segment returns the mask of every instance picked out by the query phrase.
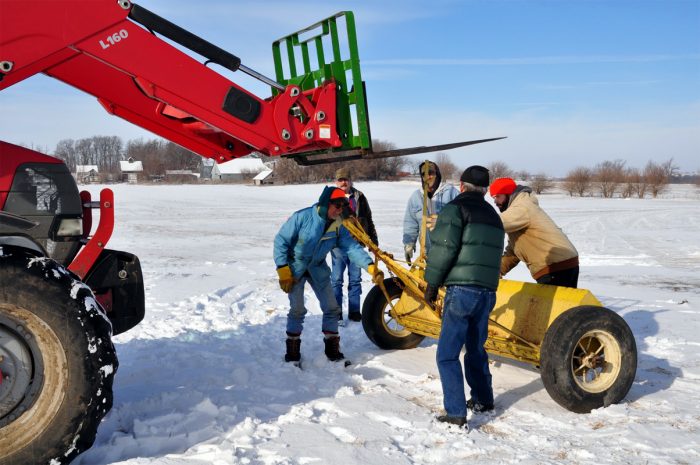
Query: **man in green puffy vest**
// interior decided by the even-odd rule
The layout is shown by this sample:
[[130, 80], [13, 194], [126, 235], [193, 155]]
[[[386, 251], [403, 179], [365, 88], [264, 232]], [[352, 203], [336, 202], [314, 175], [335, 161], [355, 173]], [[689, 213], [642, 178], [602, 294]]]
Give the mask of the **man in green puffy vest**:
[[[488, 317], [495, 304], [505, 233], [500, 217], [493, 207], [484, 200], [489, 183], [489, 171], [482, 166], [474, 165], [465, 170], [460, 179], [460, 194], [446, 206], [438, 216], [435, 228], [431, 234], [431, 247], [428, 254], [425, 278], [428, 284], [424, 299], [431, 304], [436, 300], [439, 286], [446, 286], [441, 330], [436, 357], [443, 390], [445, 414], [437, 417], [438, 421], [462, 426], [466, 424], [467, 408], [477, 412], [493, 410], [494, 404], [491, 376], [484, 344], [487, 338]], [[471, 398], [466, 402], [464, 387], [464, 378], [470, 388]], [[466, 346], [463, 371], [459, 358], [461, 349]]]

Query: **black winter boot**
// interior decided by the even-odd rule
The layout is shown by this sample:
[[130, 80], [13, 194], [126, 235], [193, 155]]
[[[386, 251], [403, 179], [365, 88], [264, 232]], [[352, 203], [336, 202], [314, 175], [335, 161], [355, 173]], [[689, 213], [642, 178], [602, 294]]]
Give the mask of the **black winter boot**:
[[339, 342], [340, 338], [338, 334], [326, 334], [324, 338], [325, 350], [325, 354], [330, 361], [339, 361], [344, 359], [344, 355], [339, 349]]
[[288, 333], [288, 337], [286, 340], [286, 347], [285, 362], [299, 362], [301, 358], [300, 351], [300, 343], [301, 345], [300, 335], [295, 335]]

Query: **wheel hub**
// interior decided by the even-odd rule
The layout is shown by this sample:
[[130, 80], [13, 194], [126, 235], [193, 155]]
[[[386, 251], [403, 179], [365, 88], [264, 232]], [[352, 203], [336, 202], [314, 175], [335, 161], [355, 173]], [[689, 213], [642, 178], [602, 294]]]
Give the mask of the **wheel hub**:
[[577, 343], [571, 360], [572, 364], [571, 368], [575, 382], [585, 391], [593, 393], [602, 392], [612, 386], [619, 375], [621, 364], [621, 348], [616, 339], [609, 332], [598, 330], [588, 332], [581, 337]]
[[32, 355], [31, 337], [21, 325], [14, 324], [8, 319], [0, 316], [0, 427], [14, 420], [33, 403], [37, 388], [34, 377], [35, 362]]

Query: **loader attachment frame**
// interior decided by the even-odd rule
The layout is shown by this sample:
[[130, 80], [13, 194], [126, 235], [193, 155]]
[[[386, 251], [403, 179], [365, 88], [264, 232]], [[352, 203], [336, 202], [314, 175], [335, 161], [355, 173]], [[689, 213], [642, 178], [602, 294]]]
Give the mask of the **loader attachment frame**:
[[[285, 155], [295, 160], [299, 165], [307, 166], [363, 159], [376, 159], [411, 155], [445, 150], [503, 139], [504, 137], [491, 138], [428, 146], [421, 146], [377, 152], [373, 152], [365, 83], [362, 79], [354, 16], [351, 11], [341, 11], [308, 27], [274, 41], [272, 46], [276, 77], [276, 81], [284, 85], [297, 86], [303, 90], [313, 89], [330, 82], [336, 83], [336, 125], [341, 144], [328, 149]], [[319, 130], [326, 131], [333, 130], [329, 124], [322, 124]], [[281, 91], [273, 85], [273, 96]], [[319, 118], [319, 112], [312, 117]], [[322, 114], [323, 119], [329, 115]]]
[[[341, 11], [303, 29], [274, 41], [272, 45], [273, 57], [275, 66], [276, 80], [284, 85], [297, 85], [303, 90], [307, 90], [322, 86], [325, 82], [336, 82], [336, 115], [337, 131], [340, 136], [342, 145], [334, 148], [329, 152], [362, 151], [371, 152], [371, 138], [364, 81], [362, 80], [354, 16], [351, 11]], [[280, 92], [273, 87], [273, 95]]]

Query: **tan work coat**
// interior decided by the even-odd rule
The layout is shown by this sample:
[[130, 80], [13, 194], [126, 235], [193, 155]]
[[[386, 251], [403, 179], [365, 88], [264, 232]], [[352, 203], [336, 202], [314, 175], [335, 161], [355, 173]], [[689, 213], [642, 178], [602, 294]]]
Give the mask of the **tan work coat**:
[[506, 210], [501, 216], [505, 231], [508, 236], [508, 243], [501, 261], [501, 275], [504, 275], [521, 261], [526, 263], [534, 279], [553, 272], [572, 268], [578, 265], [578, 253], [576, 249], [559, 227], [553, 221], [539, 206], [536, 196], [527, 190], [514, 193]]

